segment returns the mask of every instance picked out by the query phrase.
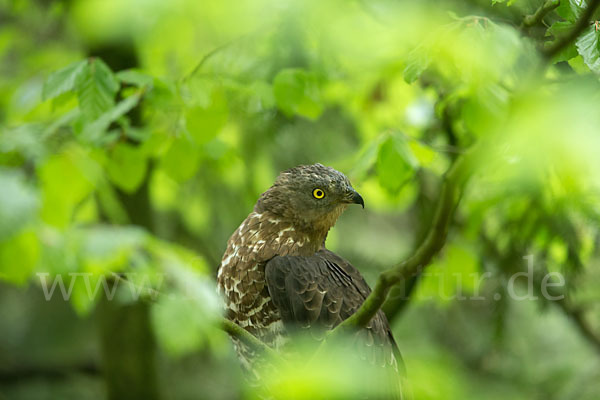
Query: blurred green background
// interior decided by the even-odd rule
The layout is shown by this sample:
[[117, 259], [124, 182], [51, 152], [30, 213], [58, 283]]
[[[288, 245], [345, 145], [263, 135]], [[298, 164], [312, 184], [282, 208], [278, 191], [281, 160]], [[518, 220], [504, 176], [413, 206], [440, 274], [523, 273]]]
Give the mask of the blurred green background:
[[[600, 36], [597, 13], [584, 20], [580, 36], [551, 52], [586, 15], [587, 1], [499, 0], [443, 1], [358, 0], [304, 1], [229, 0], [215, 1], [173, 0], [0, 0], [0, 399], [254, 399], [258, 394], [245, 384], [228, 337], [216, 327], [220, 307], [215, 292], [215, 274], [228, 238], [280, 171], [299, 164], [320, 162], [345, 172], [366, 201], [366, 209], [349, 208], [328, 237], [328, 247], [352, 262], [373, 285], [378, 273], [402, 261], [419, 244], [429, 227], [445, 170], [470, 147], [481, 153], [453, 220], [446, 245], [422, 276], [414, 277], [393, 291], [385, 307], [405, 362], [415, 399], [600, 399], [600, 82]], [[281, 398], [349, 398], [335, 389], [336, 365], [315, 371], [282, 371]], [[559, 285], [552, 287], [557, 302], [544, 295], [540, 283], [549, 272]], [[324, 379], [318, 395], [302, 388], [317, 375]], [[518, 297], [510, 291], [511, 275], [526, 271], [516, 280]]]

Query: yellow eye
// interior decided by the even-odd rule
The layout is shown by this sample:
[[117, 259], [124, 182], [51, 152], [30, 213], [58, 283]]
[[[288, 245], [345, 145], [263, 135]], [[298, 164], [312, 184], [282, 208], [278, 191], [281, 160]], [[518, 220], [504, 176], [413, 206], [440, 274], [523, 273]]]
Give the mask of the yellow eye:
[[313, 197], [315, 197], [317, 199], [321, 199], [325, 196], [325, 192], [321, 189], [317, 188], [313, 190]]

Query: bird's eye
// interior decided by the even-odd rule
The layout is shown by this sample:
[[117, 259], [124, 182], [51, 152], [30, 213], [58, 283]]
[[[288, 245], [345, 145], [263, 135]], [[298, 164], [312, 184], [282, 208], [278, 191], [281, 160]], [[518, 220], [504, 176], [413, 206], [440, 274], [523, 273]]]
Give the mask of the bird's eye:
[[321, 189], [317, 188], [313, 190], [313, 197], [317, 199], [322, 199], [324, 196], [325, 198], [325, 192]]

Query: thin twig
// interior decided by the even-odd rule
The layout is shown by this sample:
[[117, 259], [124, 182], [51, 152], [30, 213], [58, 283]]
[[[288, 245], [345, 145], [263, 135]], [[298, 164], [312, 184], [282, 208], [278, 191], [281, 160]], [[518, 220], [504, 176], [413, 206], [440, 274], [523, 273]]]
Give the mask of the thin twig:
[[211, 58], [218, 53], [231, 45], [236, 41], [231, 41], [216, 47], [204, 55], [191, 71], [181, 79], [185, 82], [193, 77], [204, 65]]
[[[180, 79], [184, 82], [191, 78], [198, 73], [205, 64], [214, 56], [220, 52], [237, 43], [238, 43], [254, 34], [255, 33], [249, 32], [220, 45], [214, 48], [204, 55], [191, 71], [182, 78]], [[258, 28], [256, 32], [259, 32]]]
[[281, 358], [279, 354], [274, 350], [249, 332], [244, 329], [235, 323], [223, 317], [220, 328], [232, 336], [238, 339], [250, 347], [276, 360]]
[[575, 40], [589, 24], [593, 14], [596, 9], [600, 4], [600, 0], [591, 0], [583, 13], [577, 21], [574, 28], [565, 36], [558, 40], [551, 46], [541, 51], [546, 61], [551, 59], [562, 50]]

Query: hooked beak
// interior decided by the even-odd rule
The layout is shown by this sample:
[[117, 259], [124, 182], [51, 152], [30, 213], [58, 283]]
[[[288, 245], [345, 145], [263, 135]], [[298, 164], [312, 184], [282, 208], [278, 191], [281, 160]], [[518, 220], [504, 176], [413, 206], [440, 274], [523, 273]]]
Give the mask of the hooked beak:
[[360, 204], [364, 210], [364, 201], [361, 195], [353, 189], [350, 189], [348, 193], [347, 198], [348, 203], [356, 204]]

